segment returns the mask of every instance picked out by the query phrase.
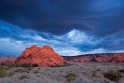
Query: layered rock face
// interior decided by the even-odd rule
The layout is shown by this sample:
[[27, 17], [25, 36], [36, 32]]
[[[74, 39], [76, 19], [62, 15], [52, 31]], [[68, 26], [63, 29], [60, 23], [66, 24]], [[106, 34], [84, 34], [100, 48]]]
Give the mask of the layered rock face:
[[1, 58], [0, 59], [0, 63], [4, 62], [8, 62], [15, 63], [16, 57], [10, 56], [5, 56]]
[[55, 53], [53, 49], [48, 45], [46, 45], [41, 48], [42, 47], [38, 47], [35, 45], [31, 46], [30, 48], [26, 48], [22, 53], [17, 59], [16, 61], [16, 65], [20, 65], [19, 66], [25, 63], [30, 64], [28, 63], [33, 64], [38, 64], [40, 66], [50, 66], [63, 65], [64, 64], [64, 60], [59, 54]]
[[121, 55], [116, 56], [110, 60], [112, 61], [110, 62], [124, 62], [124, 55], [123, 55], [119, 54]]
[[75, 56], [63, 56], [64, 59], [68, 61], [81, 62], [124, 62], [124, 53], [100, 53], [98, 54], [90, 54]]

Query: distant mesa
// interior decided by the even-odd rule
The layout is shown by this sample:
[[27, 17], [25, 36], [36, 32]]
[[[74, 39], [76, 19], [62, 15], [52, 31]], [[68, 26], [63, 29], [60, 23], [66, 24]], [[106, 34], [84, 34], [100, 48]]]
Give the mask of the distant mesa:
[[15, 61], [17, 57], [11, 56], [5, 56], [1, 58], [0, 59], [0, 63], [4, 62], [8, 62], [15, 63]]
[[72, 56], [63, 56], [63, 58], [67, 61], [80, 62], [116, 62], [116, 63], [120, 62], [124, 62], [124, 53], [100, 53], [98, 54], [88, 54], [84, 55]]
[[27, 64], [38, 64], [40, 66], [57, 66], [55, 65], [59, 66], [64, 65], [64, 61], [63, 56], [62, 58], [59, 54], [55, 53], [53, 49], [48, 45], [42, 46], [44, 47], [39, 47], [35, 45], [31, 46], [30, 48], [26, 48], [22, 53], [16, 60], [16, 62], [15, 60], [16, 65], [21, 66], [21, 65], [26, 63]]
[[117, 62], [121, 63], [119, 62], [124, 62], [124, 54], [120, 54], [120, 55], [114, 57], [111, 61], [112, 62], [114, 62], [119, 63]]

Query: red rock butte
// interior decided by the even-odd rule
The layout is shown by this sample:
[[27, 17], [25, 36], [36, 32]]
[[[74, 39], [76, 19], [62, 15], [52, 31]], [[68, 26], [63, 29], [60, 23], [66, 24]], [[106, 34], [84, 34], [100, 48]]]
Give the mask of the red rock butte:
[[26, 48], [22, 53], [16, 60], [16, 62], [15, 60], [16, 65], [21, 66], [21, 65], [27, 63], [25, 64], [30, 64], [28, 63], [33, 64], [38, 64], [40, 66], [53, 66], [64, 65], [64, 60], [59, 54], [55, 53], [53, 49], [48, 45], [42, 46], [44, 47], [39, 47], [35, 45], [31, 46], [30, 48]]

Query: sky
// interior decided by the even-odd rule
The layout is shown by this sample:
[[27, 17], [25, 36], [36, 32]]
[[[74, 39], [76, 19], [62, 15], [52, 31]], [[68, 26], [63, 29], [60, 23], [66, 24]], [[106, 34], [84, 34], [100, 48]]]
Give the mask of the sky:
[[55, 51], [61, 55], [66, 56], [74, 56], [82, 54], [100, 53], [117, 52], [124, 52], [124, 0], [0, 0], [0, 56], [12, 55], [13, 56], [19, 56], [25, 49], [26, 48], [31, 46], [32, 45], [36, 45], [41, 47], [45, 45], [50, 45]]

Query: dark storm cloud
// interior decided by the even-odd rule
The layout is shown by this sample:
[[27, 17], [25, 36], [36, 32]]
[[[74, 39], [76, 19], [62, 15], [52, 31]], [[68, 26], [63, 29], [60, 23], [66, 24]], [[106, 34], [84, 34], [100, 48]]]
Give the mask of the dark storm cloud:
[[[41, 46], [48, 44], [54, 47], [57, 52], [64, 55], [76, 55], [84, 53], [90, 53], [107, 52], [111, 52], [124, 51], [124, 18], [124, 0], [0, 0], [0, 51], [0, 55], [4, 55], [5, 50], [7, 55], [8, 54], [16, 55], [20, 53], [27, 47], [29, 47], [34, 44]], [[16, 53], [14, 52], [16, 49]]]
[[124, 23], [124, 0], [102, 0], [104, 1], [98, 0], [0, 0], [0, 19], [21, 27], [22, 28], [26, 28], [33, 29], [38, 31], [47, 32], [54, 34], [63, 34], [73, 29], [77, 29], [85, 31], [89, 31], [96, 34], [96, 35], [103, 36], [107, 35], [108, 34], [112, 34], [121, 29], [124, 28], [123, 21]]
[[[19, 27], [3, 21], [1, 19], [0, 22], [0, 56], [3, 55], [17, 55], [21, 54], [22, 51], [27, 47], [29, 47], [34, 44], [40, 46], [46, 45], [47, 44], [51, 46], [55, 49], [55, 51], [61, 55], [76, 55], [90, 53], [94, 53], [109, 52], [113, 52], [124, 51], [123, 46], [124, 48], [124, 43], [123, 45], [124, 40], [124, 36], [123, 32], [124, 30], [122, 30], [111, 35], [103, 37], [99, 37], [93, 34], [94, 33], [89, 33], [84, 31], [76, 30], [77, 29], [72, 30], [69, 32], [63, 35], [59, 36], [48, 33], [34, 31], [32, 30], [27, 29], [29, 30], [22, 29]], [[16, 53], [15, 51], [16, 49]]]

